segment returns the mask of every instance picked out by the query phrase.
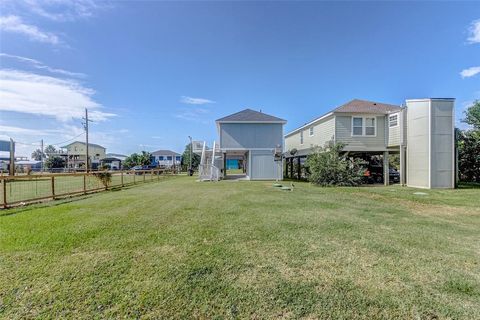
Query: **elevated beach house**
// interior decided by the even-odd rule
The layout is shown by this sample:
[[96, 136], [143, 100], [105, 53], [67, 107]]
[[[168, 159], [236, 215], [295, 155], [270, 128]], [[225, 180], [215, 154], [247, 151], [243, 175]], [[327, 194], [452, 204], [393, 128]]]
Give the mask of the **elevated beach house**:
[[151, 153], [152, 159], [152, 164], [162, 168], [179, 167], [181, 164], [182, 157], [179, 153], [169, 150], [158, 150]]
[[229, 178], [226, 169], [228, 159], [236, 160], [243, 164], [243, 173], [234, 177], [249, 180], [281, 180], [283, 176], [283, 162], [282, 158], [283, 144], [283, 130], [286, 120], [256, 110], [246, 109], [216, 120], [219, 138], [218, 142], [214, 142], [210, 149], [205, 142], [194, 142], [194, 151], [201, 154], [200, 175], [200, 180], [215, 180]]
[[379, 156], [383, 161], [383, 175], [385, 184], [389, 184], [389, 154], [400, 154], [400, 182], [409, 186], [425, 188], [453, 188], [455, 184], [455, 174], [454, 99], [448, 98], [428, 98], [426, 99], [410, 99], [402, 106], [356, 99], [338, 107], [320, 117], [312, 120], [285, 135], [285, 155], [287, 163], [286, 174], [293, 177], [300, 175], [293, 168], [299, 168], [308, 154], [317, 146], [324, 146], [329, 142], [340, 142], [346, 145], [344, 149], [352, 155], [365, 156]]

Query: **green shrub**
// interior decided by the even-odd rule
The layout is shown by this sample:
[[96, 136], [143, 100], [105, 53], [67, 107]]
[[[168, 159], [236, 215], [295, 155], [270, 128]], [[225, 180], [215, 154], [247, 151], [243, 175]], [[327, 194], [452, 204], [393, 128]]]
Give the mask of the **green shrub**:
[[112, 179], [112, 175], [110, 172], [106, 171], [101, 171], [99, 172], [95, 172], [94, 175], [96, 178], [100, 180], [105, 187], [107, 189]]
[[324, 148], [318, 147], [307, 157], [306, 164], [310, 173], [308, 177], [311, 183], [322, 186], [356, 186], [362, 183], [365, 170], [365, 162], [362, 160], [349, 157], [347, 152], [343, 152], [344, 145], [340, 143], [327, 143]]

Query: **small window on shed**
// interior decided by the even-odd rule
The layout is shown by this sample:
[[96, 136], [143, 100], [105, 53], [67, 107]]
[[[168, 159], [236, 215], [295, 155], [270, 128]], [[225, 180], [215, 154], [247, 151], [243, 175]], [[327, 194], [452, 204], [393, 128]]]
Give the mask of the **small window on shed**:
[[314, 127], [313, 126], [309, 128], [309, 135], [312, 136], [314, 135]]
[[303, 144], [304, 142], [303, 130], [302, 132], [301, 130], [300, 135], [300, 144]]
[[390, 115], [389, 118], [389, 127], [396, 127], [398, 124], [398, 114], [394, 114], [396, 115]]

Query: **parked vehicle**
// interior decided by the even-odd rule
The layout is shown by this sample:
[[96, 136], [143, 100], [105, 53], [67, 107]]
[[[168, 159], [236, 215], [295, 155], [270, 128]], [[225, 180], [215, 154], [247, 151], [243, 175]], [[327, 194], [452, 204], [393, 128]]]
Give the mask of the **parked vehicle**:
[[144, 174], [144, 172], [143, 171], [156, 169], [158, 168], [154, 165], [137, 165], [139, 166], [135, 166], [130, 169], [131, 170], [135, 172], [135, 174], [140, 175]]
[[[365, 172], [364, 177], [365, 175], [365, 183], [373, 184], [374, 183], [382, 183], [384, 182], [383, 175], [383, 166], [379, 165], [370, 165]], [[395, 169], [390, 167], [389, 172], [389, 179], [390, 183], [399, 183], [400, 181], [400, 176], [399, 172]]]

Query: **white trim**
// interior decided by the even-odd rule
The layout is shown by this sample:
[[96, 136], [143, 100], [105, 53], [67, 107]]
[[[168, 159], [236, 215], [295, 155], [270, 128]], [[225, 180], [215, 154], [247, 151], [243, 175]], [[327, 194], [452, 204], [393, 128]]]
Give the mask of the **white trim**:
[[[365, 115], [360, 115], [356, 116], [351, 116], [351, 137], [377, 137], [378, 117], [378, 116], [371, 115], [373, 116]], [[362, 134], [360, 135], [354, 134], [353, 127], [353, 120], [354, 118], [358, 118], [362, 119]], [[366, 127], [367, 129], [366, 123], [366, 119], [374, 119], [374, 135], [367, 135], [366, 132]]]
[[315, 125], [314, 127], [313, 125], [309, 127], [309, 137], [315, 136], [314, 135], [314, 131]]
[[418, 99], [408, 99], [404, 100], [408, 103], [409, 102], [417, 102], [434, 101], [455, 101], [455, 98], [420, 98]]
[[452, 183], [451, 187], [455, 189], [457, 171], [456, 160], [457, 159], [455, 151], [455, 142], [456, 144], [455, 137], [456, 139], [455, 132], [455, 102], [453, 102], [452, 109]]
[[286, 134], [285, 137], [287, 137], [295, 133], [298, 133], [300, 130], [305, 128], [332, 115], [333, 115], [333, 111], [332, 111], [307, 123], [301, 126]]
[[275, 124], [285, 124], [288, 122], [286, 121], [216, 121], [217, 124], [228, 123], [261, 123], [266, 124], [270, 123]]
[[430, 99], [427, 101], [429, 102], [428, 107], [428, 123], [429, 129], [428, 127], [429, 136], [428, 134], [429, 139], [428, 144], [428, 161], [429, 165], [428, 174], [428, 189], [431, 189], [431, 179], [432, 163], [432, 159], [431, 155], [432, 151], [431, 146], [432, 148], [432, 126], [431, 128], [432, 122], [432, 114], [431, 110], [432, 106], [432, 100]]
[[303, 130], [301, 131], [300, 132], [300, 138], [299, 136], [300, 140], [300, 145], [303, 145], [304, 143], [304, 130]]
[[273, 151], [277, 148], [221, 148], [219, 149], [223, 152], [234, 151], [239, 151], [260, 150], [264, 150]]

